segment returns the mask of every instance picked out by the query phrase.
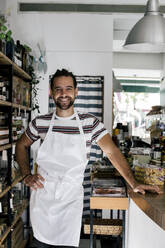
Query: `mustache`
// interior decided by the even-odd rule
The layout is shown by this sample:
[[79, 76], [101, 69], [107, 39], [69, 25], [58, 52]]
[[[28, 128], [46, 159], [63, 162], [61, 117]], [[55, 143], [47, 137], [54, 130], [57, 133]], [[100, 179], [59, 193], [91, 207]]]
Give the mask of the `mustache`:
[[57, 100], [62, 99], [71, 99], [71, 97], [67, 96], [63, 96], [65, 97], [61, 96], [57, 98]]

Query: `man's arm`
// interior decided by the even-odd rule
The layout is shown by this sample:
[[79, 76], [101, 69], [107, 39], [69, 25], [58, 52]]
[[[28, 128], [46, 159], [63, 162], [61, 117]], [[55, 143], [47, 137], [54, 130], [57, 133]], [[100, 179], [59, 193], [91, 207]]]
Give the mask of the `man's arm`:
[[19, 166], [22, 176], [26, 177], [25, 178], [24, 180], [25, 184], [33, 189], [42, 188], [43, 186], [43, 184], [39, 180], [44, 181], [44, 179], [41, 175], [37, 174], [35, 175], [31, 175], [30, 166], [29, 164], [28, 149], [33, 143], [24, 133], [18, 141], [17, 140], [16, 147], [16, 160]]
[[139, 184], [135, 179], [132, 172], [130, 167], [120, 150], [118, 149], [112, 140], [109, 134], [107, 134], [101, 138], [97, 143], [102, 150], [107, 156], [114, 166], [124, 178], [131, 187], [135, 192], [139, 192], [143, 194], [145, 194], [145, 190], [156, 191], [154, 192], [161, 193], [161, 191], [158, 186], [147, 185]]
[[24, 133], [18, 141], [17, 140], [16, 147], [16, 158], [17, 162], [19, 165], [21, 172], [22, 175], [25, 176], [30, 174], [31, 173], [30, 170], [29, 160], [28, 153], [28, 149], [33, 143]]

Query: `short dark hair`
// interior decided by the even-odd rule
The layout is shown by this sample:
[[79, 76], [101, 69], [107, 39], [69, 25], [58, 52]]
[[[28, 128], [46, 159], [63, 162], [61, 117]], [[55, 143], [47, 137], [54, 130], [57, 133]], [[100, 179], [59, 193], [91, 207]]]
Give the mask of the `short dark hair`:
[[75, 77], [72, 72], [70, 72], [65, 69], [60, 70], [58, 69], [52, 76], [50, 80], [51, 91], [52, 89], [53, 91], [54, 79], [58, 77], [64, 76], [68, 77], [68, 76], [72, 77], [74, 85], [74, 88], [78, 87], [77, 86], [77, 82]]

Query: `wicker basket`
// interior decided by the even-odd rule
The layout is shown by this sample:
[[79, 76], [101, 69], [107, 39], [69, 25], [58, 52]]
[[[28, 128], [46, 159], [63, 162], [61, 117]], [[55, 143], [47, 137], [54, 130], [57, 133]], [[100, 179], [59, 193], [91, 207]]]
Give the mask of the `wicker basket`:
[[[104, 235], [120, 235], [122, 231], [122, 220], [118, 219], [94, 219], [93, 222], [93, 234]], [[84, 227], [84, 233], [86, 234], [90, 234], [90, 222], [88, 218], [85, 222]]]

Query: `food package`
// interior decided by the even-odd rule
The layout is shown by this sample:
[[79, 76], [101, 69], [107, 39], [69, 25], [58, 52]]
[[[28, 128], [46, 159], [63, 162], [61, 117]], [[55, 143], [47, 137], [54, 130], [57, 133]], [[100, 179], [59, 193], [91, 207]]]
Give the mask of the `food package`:
[[154, 185], [164, 185], [165, 175], [165, 168], [162, 168], [162, 167], [150, 164], [146, 164], [148, 165], [138, 165], [134, 166], [134, 174], [136, 179], [140, 182], [145, 184]]
[[123, 179], [117, 178], [111, 178], [107, 179], [94, 179], [93, 182], [92, 186], [93, 190], [92, 192], [92, 196], [124, 196], [126, 195], [126, 191], [125, 186], [122, 180]]

